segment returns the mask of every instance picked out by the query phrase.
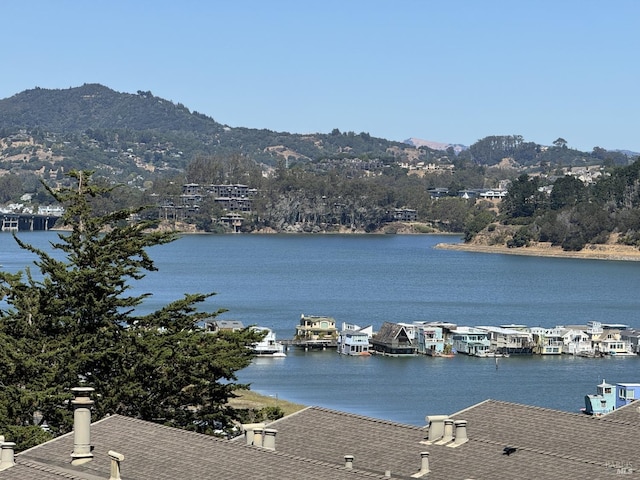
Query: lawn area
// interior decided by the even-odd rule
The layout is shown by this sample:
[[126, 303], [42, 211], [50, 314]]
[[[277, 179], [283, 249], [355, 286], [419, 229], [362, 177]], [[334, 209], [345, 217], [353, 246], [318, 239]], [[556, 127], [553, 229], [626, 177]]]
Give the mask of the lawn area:
[[307, 407], [306, 406], [294, 403], [272, 396], [261, 395], [261, 394], [248, 390], [246, 390], [237, 392], [238, 396], [237, 398], [230, 399], [229, 405], [237, 409], [260, 409], [266, 407], [278, 407], [283, 410], [284, 414], [287, 415], [294, 413]]

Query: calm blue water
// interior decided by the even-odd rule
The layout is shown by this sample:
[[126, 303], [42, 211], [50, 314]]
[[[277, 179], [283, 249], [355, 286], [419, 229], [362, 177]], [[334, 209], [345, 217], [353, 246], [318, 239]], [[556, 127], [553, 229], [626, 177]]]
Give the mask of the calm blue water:
[[[591, 319], [607, 323], [624, 323], [639, 329], [640, 263], [495, 255], [434, 249], [436, 243], [460, 241], [458, 236], [341, 235], [232, 236], [192, 235], [150, 251], [159, 269], [135, 285], [131, 293], [152, 292], [153, 296], [140, 310], [145, 313], [181, 297], [184, 293], [217, 292], [203, 307], [208, 310], [228, 309], [219, 318], [241, 320], [245, 325], [256, 324], [273, 328], [279, 338], [291, 338], [301, 314], [334, 316], [339, 325], [342, 321], [377, 328], [385, 321], [446, 321], [466, 325], [522, 323], [532, 326], [584, 324]], [[595, 393], [595, 385], [604, 379], [610, 382], [639, 382], [640, 358], [589, 359], [565, 357], [500, 358], [497, 370], [494, 360], [459, 356], [453, 359], [368, 357], [364, 358], [341, 357], [334, 352], [304, 352], [291, 349], [285, 359], [260, 358], [239, 374], [239, 381], [251, 383], [255, 391], [306, 404], [318, 405], [421, 426], [427, 414], [453, 413], [489, 397], [570, 411], [581, 409], [585, 393]], [[33, 260], [32, 255], [19, 250], [8, 233], [0, 236], [2, 269], [14, 272]], [[51, 232], [20, 233], [22, 239], [44, 248], [57, 237]]]

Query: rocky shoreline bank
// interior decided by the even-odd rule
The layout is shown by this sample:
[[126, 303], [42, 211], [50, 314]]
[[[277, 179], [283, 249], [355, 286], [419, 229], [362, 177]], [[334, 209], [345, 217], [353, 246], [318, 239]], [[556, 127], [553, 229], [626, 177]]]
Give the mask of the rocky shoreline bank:
[[443, 243], [436, 245], [436, 248], [443, 249], [485, 253], [550, 257], [563, 258], [573, 258], [603, 260], [618, 261], [640, 261], [640, 250], [635, 247], [616, 244], [588, 244], [580, 251], [564, 251], [560, 246], [553, 246], [549, 243], [537, 242], [526, 247], [510, 248], [505, 245], [491, 245], [468, 243], [459, 243], [455, 244]]

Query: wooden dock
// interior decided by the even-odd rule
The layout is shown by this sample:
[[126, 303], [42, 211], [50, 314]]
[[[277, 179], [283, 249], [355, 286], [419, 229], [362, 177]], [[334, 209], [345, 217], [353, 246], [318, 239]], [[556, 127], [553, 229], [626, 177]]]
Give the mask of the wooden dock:
[[312, 350], [319, 350], [317, 349], [325, 350], [329, 348], [337, 349], [337, 339], [321, 339], [317, 340], [291, 339], [286, 340], [282, 340], [278, 341], [284, 346], [286, 352], [290, 347], [304, 348], [305, 351]]

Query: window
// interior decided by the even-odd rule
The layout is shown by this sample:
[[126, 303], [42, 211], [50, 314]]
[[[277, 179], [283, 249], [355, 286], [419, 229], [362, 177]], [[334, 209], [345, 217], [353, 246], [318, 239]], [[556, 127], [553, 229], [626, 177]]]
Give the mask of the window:
[[629, 390], [625, 388], [621, 388], [619, 394], [619, 398], [624, 399], [631, 400], [635, 399], [635, 391], [633, 390]]

